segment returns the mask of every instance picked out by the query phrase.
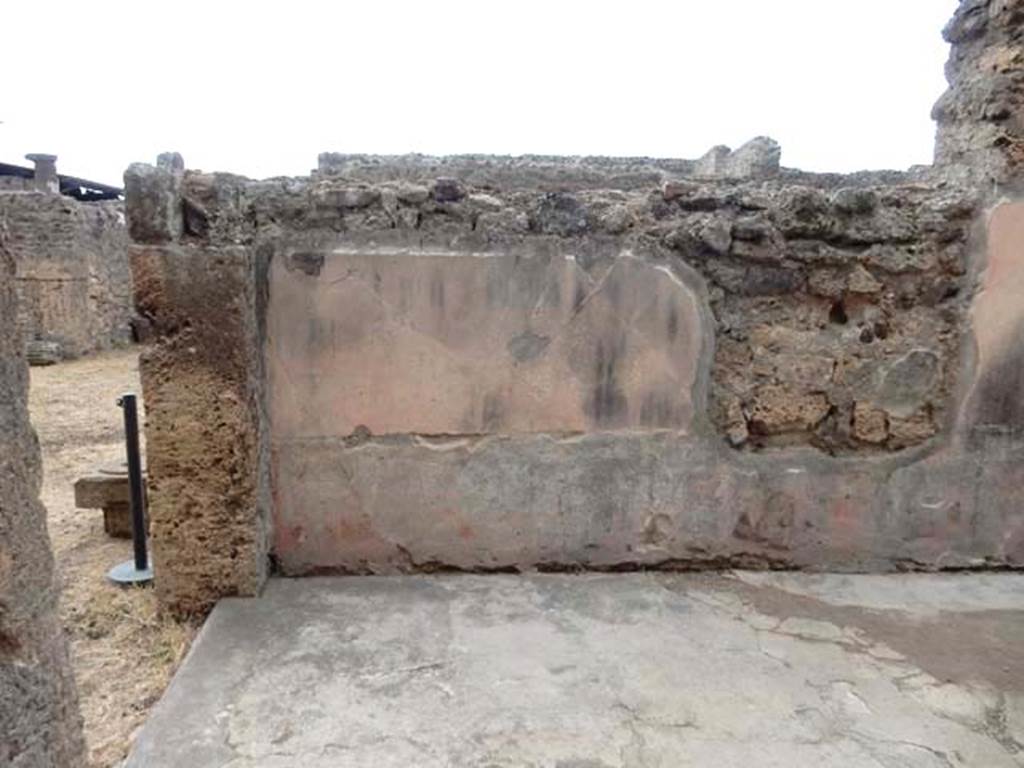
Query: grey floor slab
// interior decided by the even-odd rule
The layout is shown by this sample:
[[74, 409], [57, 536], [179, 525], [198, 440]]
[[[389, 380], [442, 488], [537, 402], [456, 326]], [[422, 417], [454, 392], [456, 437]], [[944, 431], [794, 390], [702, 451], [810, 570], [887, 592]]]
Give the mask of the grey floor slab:
[[364, 577], [273, 580], [261, 599], [226, 599], [214, 610], [185, 663], [137, 738], [128, 763], [132, 768], [474, 766], [485, 768], [603, 768], [637, 766], [941, 768], [1023, 766], [1024, 755], [1024, 577], [1014, 574], [863, 576], [739, 573], [713, 576], [694, 574]]

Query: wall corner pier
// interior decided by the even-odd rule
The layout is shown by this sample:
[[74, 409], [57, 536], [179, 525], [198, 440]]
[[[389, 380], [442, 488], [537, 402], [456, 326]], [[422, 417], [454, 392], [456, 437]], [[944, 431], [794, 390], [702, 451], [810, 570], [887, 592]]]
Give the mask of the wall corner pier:
[[134, 241], [129, 253], [134, 282], [137, 312], [152, 324], [156, 343], [141, 357], [140, 368], [147, 415], [146, 428], [150, 523], [158, 591], [163, 603], [178, 613], [202, 612], [221, 596], [258, 594], [268, 571], [267, 526], [269, 485], [263, 395], [259, 283], [254, 251], [243, 245], [201, 243], [185, 235], [180, 156], [168, 155], [155, 167], [134, 164], [125, 174], [129, 227]]

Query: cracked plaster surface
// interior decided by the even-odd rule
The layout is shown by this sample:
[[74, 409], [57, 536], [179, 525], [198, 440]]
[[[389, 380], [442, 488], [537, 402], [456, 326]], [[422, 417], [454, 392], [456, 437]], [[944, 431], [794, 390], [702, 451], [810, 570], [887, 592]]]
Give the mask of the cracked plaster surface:
[[651, 264], [625, 250], [606, 266], [587, 272], [573, 254], [444, 252], [409, 254], [368, 249], [293, 254], [274, 261], [269, 322], [271, 401], [275, 440], [345, 437], [359, 431], [372, 434], [479, 435], [519, 433], [577, 433], [611, 429], [659, 428], [686, 431], [697, 407], [695, 392], [702, 358], [710, 352], [709, 333], [697, 293], [667, 266]]
[[[928, 577], [939, 594], [953, 594], [957, 583], [979, 595], [978, 605], [937, 614], [945, 625], [963, 628], [959, 653], [984, 656], [973, 666], [936, 670], [927, 639], [935, 618], [911, 609], [922, 588], [913, 576], [890, 577], [883, 607], [871, 606], [878, 587], [856, 585], [857, 577], [841, 577], [841, 583], [787, 576], [783, 582], [740, 576], [634, 574], [630, 575], [372, 577], [273, 581], [261, 600], [226, 599], [215, 611], [186, 663], [138, 740], [128, 766], [231, 766], [460, 766], [594, 768], [696, 765], [926, 768], [1024, 766], [1024, 694], [1017, 684], [1019, 669], [1000, 670], [1001, 656], [972, 633], [972, 621], [983, 618], [1013, 627], [1024, 612], [1024, 599], [1007, 608], [1007, 596], [1024, 583], [1015, 575]], [[838, 605], [852, 593], [859, 593], [858, 606]]]

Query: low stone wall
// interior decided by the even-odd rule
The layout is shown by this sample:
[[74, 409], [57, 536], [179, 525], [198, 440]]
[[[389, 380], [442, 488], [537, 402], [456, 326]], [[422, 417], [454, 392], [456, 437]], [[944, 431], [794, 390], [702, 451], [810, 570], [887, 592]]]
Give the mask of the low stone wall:
[[221, 593], [256, 590], [269, 553], [285, 573], [443, 568], [689, 567], [703, 565], [872, 569], [1017, 565], [1024, 559], [1024, 521], [1013, 516], [1017, 489], [1005, 480], [1020, 456], [1017, 415], [970, 405], [995, 398], [978, 392], [1005, 342], [988, 341], [1011, 311], [974, 287], [987, 259], [1012, 262], [1015, 253], [995, 248], [1024, 217], [1014, 205], [989, 208], [977, 193], [930, 174], [835, 177], [785, 172], [744, 179], [675, 175], [645, 161], [546, 160], [542, 163], [483, 159], [331, 158], [314, 177], [263, 182], [138, 165], [128, 173], [129, 215], [137, 242], [132, 251], [139, 310], [158, 328], [162, 340], [144, 364], [155, 554], [168, 600], [194, 609]]
[[0, 328], [5, 329], [0, 335], [0, 764], [14, 768], [36, 768], [41, 765], [67, 768], [84, 764], [84, 744], [74, 682], [57, 608], [58, 593], [54, 579], [53, 559], [46, 530], [45, 512], [39, 500], [42, 467], [36, 437], [30, 426], [27, 409], [28, 371], [23, 348], [15, 328], [14, 262], [0, 232]]
[[[936, 166], [906, 173], [810, 174], [779, 167], [780, 147], [762, 136], [735, 151], [717, 146], [701, 159], [387, 156], [324, 154], [311, 177], [263, 180], [186, 171], [177, 155], [128, 169], [126, 188], [138, 311], [157, 329], [159, 343], [143, 364], [155, 557], [163, 599], [180, 610], [199, 610], [223, 594], [255, 593], [271, 562], [285, 574], [446, 569], [682, 568], [731, 565], [859, 570], [1013, 567], [1024, 565], [1019, 388], [1024, 362], [1019, 301], [1024, 203], [1017, 202], [1011, 141], [996, 177], [987, 152], [950, 150], [985, 135], [962, 122], [982, 119], [968, 110], [941, 122]], [[951, 72], [952, 104], [960, 87], [988, 76], [976, 50], [954, 48], [953, 60], [973, 62]], [[983, 4], [990, 43], [1012, 36], [1013, 3]]]
[[58, 342], [64, 355], [71, 357], [128, 343], [132, 340], [132, 288], [127, 256], [127, 237], [122, 202], [81, 202], [55, 193], [34, 191], [0, 192], [0, 227], [4, 228], [9, 248], [16, 265], [16, 285], [19, 303], [18, 324], [24, 340]]

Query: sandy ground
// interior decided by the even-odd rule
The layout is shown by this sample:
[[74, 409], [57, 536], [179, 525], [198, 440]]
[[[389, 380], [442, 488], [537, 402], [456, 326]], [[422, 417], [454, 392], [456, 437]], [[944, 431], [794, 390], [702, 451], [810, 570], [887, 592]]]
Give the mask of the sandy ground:
[[138, 348], [108, 353], [31, 371], [30, 412], [40, 440], [44, 469], [42, 492], [62, 590], [62, 617], [70, 639], [89, 748], [89, 768], [104, 768], [118, 764], [127, 753], [132, 736], [163, 691], [176, 664], [180, 661], [194, 632], [193, 626], [181, 625], [159, 614], [152, 589], [120, 589], [104, 579], [108, 568], [132, 557], [131, 542], [104, 535], [101, 510], [76, 510], [72, 485], [79, 476], [124, 460], [122, 411], [114, 403], [122, 392], [141, 392], [138, 377]]

